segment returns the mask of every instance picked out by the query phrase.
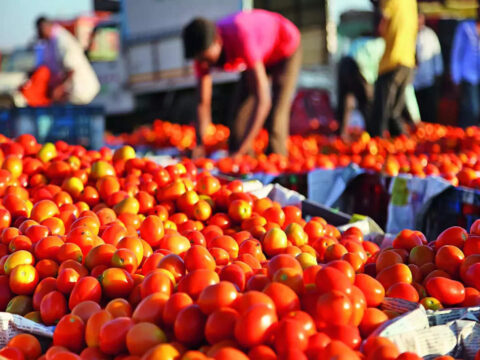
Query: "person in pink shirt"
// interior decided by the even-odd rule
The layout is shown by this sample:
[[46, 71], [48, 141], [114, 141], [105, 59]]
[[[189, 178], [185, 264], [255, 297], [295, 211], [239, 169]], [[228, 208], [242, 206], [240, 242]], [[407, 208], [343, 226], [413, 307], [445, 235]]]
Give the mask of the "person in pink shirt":
[[196, 74], [198, 78], [199, 101], [197, 109], [197, 122], [198, 146], [193, 155], [195, 157], [204, 155], [203, 140], [211, 120], [212, 79], [210, 73], [211, 68], [218, 68], [228, 71], [241, 71], [241, 78], [235, 92], [233, 121], [230, 121], [230, 149], [233, 155], [253, 154], [254, 139], [265, 124], [269, 133], [269, 152], [287, 155], [287, 142], [289, 131], [290, 109], [301, 64], [300, 32], [294, 24], [277, 13], [257, 9], [252, 11], [239, 12], [226, 17], [215, 23], [203, 18], [196, 18], [185, 27], [182, 33], [186, 58], [193, 58]]

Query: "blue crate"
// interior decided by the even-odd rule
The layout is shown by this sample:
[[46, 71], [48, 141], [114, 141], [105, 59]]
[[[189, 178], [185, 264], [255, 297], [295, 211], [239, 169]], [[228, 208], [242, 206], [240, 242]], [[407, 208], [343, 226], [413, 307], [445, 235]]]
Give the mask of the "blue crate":
[[60, 140], [66, 141], [70, 144], [78, 144], [93, 149], [100, 149], [104, 144], [105, 120], [102, 108], [93, 106], [69, 106], [61, 106], [30, 108], [31, 107], [0, 111], [0, 133], [12, 138], [24, 134], [31, 134], [35, 136], [40, 143], [53, 142]]

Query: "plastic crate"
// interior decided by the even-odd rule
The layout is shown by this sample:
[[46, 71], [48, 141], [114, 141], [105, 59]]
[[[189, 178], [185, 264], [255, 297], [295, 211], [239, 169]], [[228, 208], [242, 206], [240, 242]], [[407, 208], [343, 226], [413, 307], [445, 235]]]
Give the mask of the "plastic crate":
[[442, 231], [452, 226], [460, 226], [468, 230], [475, 220], [480, 219], [480, 193], [478, 190], [468, 189], [461, 187], [453, 187], [446, 190], [435, 197], [426, 205], [419, 217], [417, 223], [417, 228], [421, 230], [429, 240], [435, 240]]
[[0, 111], [0, 133], [12, 138], [23, 134], [30, 134], [34, 135], [39, 143], [52, 142], [63, 140], [70, 144], [77, 144], [92, 149], [100, 149], [104, 144], [105, 120], [102, 108], [93, 106], [53, 106], [55, 107], [19, 108]]
[[349, 182], [344, 192], [332, 207], [349, 214], [360, 214], [368, 216], [374, 220], [384, 230], [387, 222], [388, 206], [390, 200], [389, 185], [391, 178], [375, 173], [364, 173], [356, 177]]

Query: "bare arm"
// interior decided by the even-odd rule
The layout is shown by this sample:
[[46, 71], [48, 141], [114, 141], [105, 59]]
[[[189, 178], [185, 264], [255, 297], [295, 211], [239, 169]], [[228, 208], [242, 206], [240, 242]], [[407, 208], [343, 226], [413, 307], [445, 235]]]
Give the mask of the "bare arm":
[[198, 148], [193, 157], [204, 156], [203, 142], [207, 132], [209, 126], [212, 122], [211, 113], [212, 83], [212, 79], [210, 73], [202, 76], [199, 80], [198, 84], [199, 100], [197, 107], [197, 119], [196, 124], [197, 140], [197, 144]]
[[271, 108], [271, 96], [269, 86], [268, 77], [263, 63], [257, 62], [252, 70], [253, 76], [253, 87], [256, 97], [255, 106], [249, 123], [251, 124], [250, 131], [245, 136], [240, 147], [237, 152], [237, 155], [241, 155], [246, 153], [251, 148], [256, 137], [262, 128]]

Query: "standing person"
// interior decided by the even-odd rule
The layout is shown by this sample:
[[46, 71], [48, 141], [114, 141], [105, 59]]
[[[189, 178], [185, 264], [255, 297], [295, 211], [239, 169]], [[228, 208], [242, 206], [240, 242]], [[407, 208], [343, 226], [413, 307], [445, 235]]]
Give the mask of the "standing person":
[[[369, 36], [363, 36], [354, 40], [351, 44], [347, 56], [341, 59], [338, 68], [338, 107], [337, 118], [340, 123], [340, 135], [346, 137], [350, 119], [355, 108], [359, 110], [365, 122], [371, 118], [372, 108], [374, 97], [374, 86], [378, 76], [378, 70], [380, 62], [385, 50], [385, 40], [379, 37]], [[414, 123], [420, 122], [420, 113], [412, 83], [405, 88], [405, 108], [402, 114], [404, 117]]]
[[[197, 109], [197, 122], [199, 147], [194, 152], [193, 156], [200, 156], [204, 152], [202, 142], [211, 119], [212, 79], [210, 72], [211, 68], [219, 68], [229, 71], [242, 71], [241, 79], [237, 87], [233, 109], [236, 113], [231, 124], [230, 149], [233, 154], [240, 155], [253, 152], [254, 140], [266, 121], [269, 134], [269, 142], [268, 151], [287, 156], [287, 141], [289, 132], [290, 109], [301, 64], [300, 32], [295, 25], [279, 14], [262, 10], [254, 10], [232, 14], [215, 23], [203, 18], [195, 19], [183, 29], [183, 38], [186, 58], [193, 58], [198, 79], [199, 101]], [[272, 82], [272, 93], [270, 92], [269, 75]]]
[[470, 20], [462, 22], [458, 25], [455, 33], [451, 56], [451, 77], [460, 94], [460, 103], [459, 126], [464, 128], [478, 124], [480, 115], [480, 91], [479, 87], [480, 79], [480, 20], [477, 16], [477, 20]]
[[37, 30], [39, 38], [45, 42], [42, 64], [48, 68], [50, 72], [49, 85], [51, 99], [55, 102], [68, 102], [74, 104], [81, 105], [90, 103], [98, 93], [100, 89], [100, 85], [98, 79], [85, 54], [81, 46], [74, 36], [61, 26], [52, 22], [44, 17], [40, 17], [36, 23]]
[[414, 85], [417, 98], [419, 104], [421, 117], [422, 121], [433, 123], [437, 122], [438, 97], [439, 85], [439, 77], [443, 74], [444, 68], [439, 39], [433, 30], [425, 25], [425, 15], [419, 12], [418, 20], [419, 32], [418, 32], [416, 48], [417, 68], [415, 72]]
[[415, 50], [418, 24], [417, 5], [416, 0], [383, 0], [379, 2], [381, 17], [378, 29], [379, 33], [385, 40], [385, 50], [379, 66], [379, 76], [375, 86], [373, 115], [367, 123], [368, 132], [373, 136], [381, 136], [388, 130], [393, 137], [405, 132], [402, 115], [405, 104], [405, 89], [411, 81], [415, 64]]

